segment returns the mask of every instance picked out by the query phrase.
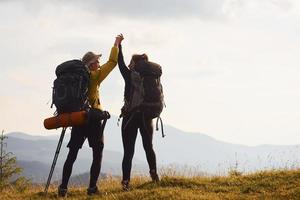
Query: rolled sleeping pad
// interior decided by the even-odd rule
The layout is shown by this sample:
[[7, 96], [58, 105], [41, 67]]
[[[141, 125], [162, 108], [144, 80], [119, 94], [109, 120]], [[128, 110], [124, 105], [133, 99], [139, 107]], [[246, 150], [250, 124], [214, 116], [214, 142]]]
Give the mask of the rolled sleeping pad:
[[88, 115], [86, 111], [77, 111], [79, 112], [63, 113], [53, 117], [48, 118], [44, 120], [44, 127], [47, 129], [54, 129], [58, 128], [63, 127], [75, 126], [82, 125], [87, 122]]

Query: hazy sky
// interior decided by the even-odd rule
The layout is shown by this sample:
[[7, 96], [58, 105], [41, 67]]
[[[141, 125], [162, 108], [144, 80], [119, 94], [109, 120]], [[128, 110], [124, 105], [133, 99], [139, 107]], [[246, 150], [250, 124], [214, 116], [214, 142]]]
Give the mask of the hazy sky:
[[[147, 53], [150, 60], [160, 63], [164, 69], [162, 79], [167, 107], [162, 116], [165, 123], [186, 131], [203, 133], [223, 141], [250, 145], [267, 144], [300, 144], [300, 65], [300, 2], [296, 0], [163, 0], [141, 1], [135, 0], [125, 1], [95, 0], [76, 1], [58, 0], [47, 1], [35, 0], [0, 0], [0, 52], [1, 58], [0, 89], [0, 128], [7, 132], [20, 131], [32, 134], [49, 134], [54, 132], [43, 129], [43, 119], [52, 115], [55, 109], [50, 109], [52, 87], [55, 67], [62, 62], [70, 59], [81, 58], [83, 54], [90, 50], [104, 54], [100, 62], [106, 61], [115, 36], [120, 33], [124, 34], [125, 39], [123, 43], [125, 60], [128, 64], [132, 53]], [[101, 98], [105, 108], [115, 115], [119, 114], [123, 98], [124, 83], [117, 67], [101, 86]]]

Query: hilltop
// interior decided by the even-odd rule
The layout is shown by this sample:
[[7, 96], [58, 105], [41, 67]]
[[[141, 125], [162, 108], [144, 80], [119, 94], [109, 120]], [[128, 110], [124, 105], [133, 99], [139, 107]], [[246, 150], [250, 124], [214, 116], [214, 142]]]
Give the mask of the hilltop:
[[[228, 176], [211, 176], [213, 177], [204, 176], [188, 177], [172, 175], [163, 175], [160, 183], [152, 183], [148, 177], [135, 177], [132, 181], [132, 190], [128, 192], [123, 192], [120, 187], [120, 180], [113, 178], [104, 180], [100, 182], [100, 187], [102, 192], [101, 196], [90, 198], [86, 195], [86, 188], [81, 186], [74, 186], [69, 188], [68, 199], [106, 199], [135, 200], [142, 199], [146, 200], [155, 199], [170, 199], [175, 200], [190, 199], [188, 200], [197, 199], [269, 199], [275, 200], [290, 199], [300, 200], [300, 169], [294, 170], [280, 170], [264, 171], [243, 175], [236, 171], [231, 171]], [[56, 191], [57, 185], [51, 185], [47, 198], [43, 197], [43, 186], [32, 186], [23, 192], [17, 192], [16, 189], [10, 188], [2, 192], [1, 199], [57, 199]]]
[[[157, 160], [158, 168], [164, 168], [171, 165], [178, 170], [185, 169], [186, 167], [195, 168], [201, 171], [213, 174], [225, 173], [228, 169], [234, 167], [238, 164], [238, 170], [245, 172], [251, 172], [269, 169], [277, 169], [289, 167], [300, 167], [299, 163], [300, 153], [300, 145], [270, 145], [248, 146], [223, 142], [201, 133], [192, 133], [183, 131], [169, 125], [165, 125], [165, 131], [166, 137], [162, 139], [160, 132], [156, 132], [153, 142]], [[42, 182], [47, 178], [59, 136], [59, 131], [54, 135], [45, 134], [42, 136], [34, 136], [27, 133], [7, 133], [7, 152], [13, 152], [24, 171], [23, 175], [27, 177], [33, 178], [35, 182]], [[105, 134], [105, 145], [103, 155], [103, 162], [101, 172], [105, 174], [120, 175], [123, 152], [123, 147], [121, 138], [120, 127], [116, 126], [118, 117], [112, 116], [112, 119], [108, 121]], [[74, 166], [72, 175], [77, 175], [88, 171], [92, 160], [92, 153], [86, 142], [80, 151]], [[133, 162], [134, 170], [143, 173], [148, 173], [148, 167], [140, 135], [138, 133], [135, 149], [135, 153]], [[68, 130], [65, 137], [57, 163], [53, 178], [53, 180], [59, 180], [61, 176], [62, 167], [68, 153], [67, 142], [69, 141], [70, 131]]]

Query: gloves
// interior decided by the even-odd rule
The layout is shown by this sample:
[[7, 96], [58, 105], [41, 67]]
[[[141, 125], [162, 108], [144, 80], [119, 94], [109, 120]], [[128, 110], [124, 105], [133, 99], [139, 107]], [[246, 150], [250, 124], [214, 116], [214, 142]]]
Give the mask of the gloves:
[[103, 111], [102, 113], [103, 119], [109, 119], [111, 117], [109, 112], [107, 111]]
[[102, 111], [98, 109], [91, 108], [88, 112], [88, 121], [92, 123], [97, 123], [101, 121], [102, 120], [111, 118], [110, 117], [110, 115], [108, 111]]

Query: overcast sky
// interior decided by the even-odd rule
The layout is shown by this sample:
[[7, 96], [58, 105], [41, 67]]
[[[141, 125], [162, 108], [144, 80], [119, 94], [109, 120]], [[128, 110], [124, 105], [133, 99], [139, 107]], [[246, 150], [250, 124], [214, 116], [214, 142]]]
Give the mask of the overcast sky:
[[[43, 135], [55, 132], [43, 129], [43, 119], [52, 115], [55, 109], [50, 109], [52, 83], [55, 77], [54, 71], [56, 66], [62, 62], [70, 59], [79, 58], [88, 51], [94, 51], [103, 55], [100, 62], [106, 62], [115, 36], [122, 32], [125, 38], [123, 44], [125, 60], [128, 64], [132, 53], [147, 53], [150, 60], [161, 64], [163, 68], [162, 82], [164, 86], [165, 98], [167, 106], [162, 115], [165, 123], [186, 131], [202, 133], [227, 142], [251, 145], [266, 144], [300, 144], [300, 87], [300, 2], [296, 0], [158, 0], [146, 1], [130, 0], [124, 1], [94, 0], [77, 1], [57, 0], [48, 1], [34, 0], [0, 0], [0, 53], [1, 57], [0, 90], [0, 128], [8, 132], [17, 131]], [[124, 84], [117, 67], [101, 86], [101, 99], [105, 108], [115, 115], [119, 114], [122, 104]]]

